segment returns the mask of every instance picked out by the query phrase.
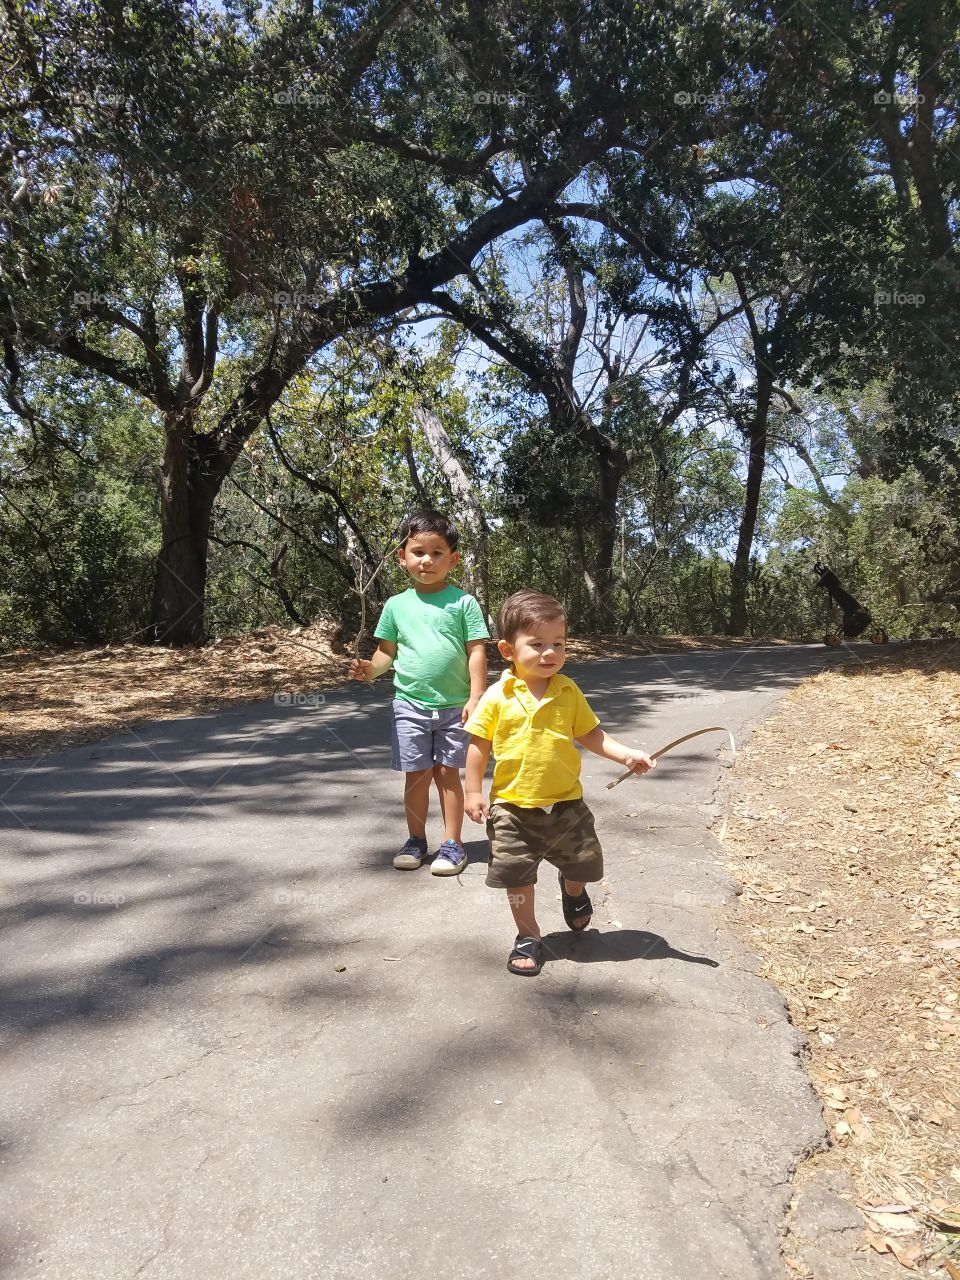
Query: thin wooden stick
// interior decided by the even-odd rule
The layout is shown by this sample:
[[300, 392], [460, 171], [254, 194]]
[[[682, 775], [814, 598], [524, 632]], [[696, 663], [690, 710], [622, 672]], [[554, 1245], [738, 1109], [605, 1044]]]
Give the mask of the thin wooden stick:
[[[693, 731], [670, 742], [652, 755], [651, 759], [656, 760], [677, 746], [697, 736], [712, 732], [722, 732], [728, 735], [733, 760], [736, 758], [736, 745], [731, 731], [723, 726], [712, 726]], [[634, 769], [629, 769], [606, 785], [606, 789], [611, 789], [634, 774]]]
[[307, 644], [304, 642], [286, 637], [279, 637], [281, 643], [295, 645], [302, 647], [323, 657], [329, 659], [329, 653], [314, 646]]
[[[357, 585], [355, 589], [360, 598], [360, 625], [354, 641], [354, 660], [360, 662], [359, 648], [361, 640], [366, 630], [366, 593], [389, 559], [404, 545], [400, 542], [388, 549], [364, 584], [362, 574], [362, 559], [358, 558], [358, 567], [356, 571], [356, 577]], [[364, 677], [368, 684], [374, 683], [369, 676]]]
[[[359, 562], [359, 566], [355, 571], [357, 585], [354, 589], [360, 598], [361, 613], [359, 630], [356, 635], [353, 646], [354, 660], [359, 661], [359, 650], [360, 642], [366, 630], [366, 592], [392, 555], [404, 544], [399, 543], [388, 549], [364, 584], [362, 576], [362, 561]], [[280, 637], [281, 642], [301, 647], [327, 658], [330, 657], [328, 653], [304, 642], [287, 637]], [[367, 677], [367, 683], [372, 684], [371, 680]]]

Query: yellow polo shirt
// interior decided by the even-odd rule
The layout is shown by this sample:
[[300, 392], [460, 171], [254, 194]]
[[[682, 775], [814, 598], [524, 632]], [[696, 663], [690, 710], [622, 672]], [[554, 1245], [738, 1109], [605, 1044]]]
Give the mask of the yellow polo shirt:
[[487, 689], [464, 728], [468, 733], [491, 742], [495, 765], [490, 804], [498, 800], [527, 808], [546, 807], [560, 801], [582, 798], [580, 755], [573, 740], [588, 733], [600, 723], [578, 686], [562, 673], [551, 677], [544, 698], [538, 703], [531, 695], [524, 680], [506, 670], [498, 683]]

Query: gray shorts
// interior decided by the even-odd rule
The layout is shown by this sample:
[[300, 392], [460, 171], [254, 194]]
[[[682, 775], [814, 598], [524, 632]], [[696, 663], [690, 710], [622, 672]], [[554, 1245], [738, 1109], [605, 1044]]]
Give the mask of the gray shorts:
[[462, 707], [435, 709], [423, 708], [401, 699], [394, 699], [392, 705], [393, 714], [391, 768], [403, 772], [413, 772], [431, 768], [438, 763], [460, 769], [465, 766], [469, 737], [461, 726]]

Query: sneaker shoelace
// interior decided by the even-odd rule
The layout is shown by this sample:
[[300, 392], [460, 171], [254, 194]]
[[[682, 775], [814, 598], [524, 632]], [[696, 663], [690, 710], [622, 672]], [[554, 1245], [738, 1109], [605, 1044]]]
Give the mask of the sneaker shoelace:
[[449, 857], [454, 861], [460, 861], [464, 852], [458, 842], [448, 839], [443, 842], [439, 851], [442, 856]]

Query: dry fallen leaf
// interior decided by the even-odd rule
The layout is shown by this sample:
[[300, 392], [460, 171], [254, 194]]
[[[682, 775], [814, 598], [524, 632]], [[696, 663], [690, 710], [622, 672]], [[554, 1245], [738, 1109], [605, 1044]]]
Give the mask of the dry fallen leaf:
[[[763, 815], [763, 822], [736, 821], [725, 846], [737, 879], [747, 883], [737, 923], [763, 957], [764, 973], [787, 997], [795, 1023], [809, 1039], [813, 1072], [834, 1146], [833, 1159], [861, 1188], [885, 1188], [874, 1200], [881, 1211], [902, 1198], [930, 1208], [937, 1191], [960, 1184], [957, 1138], [960, 1127], [960, 1016], [956, 964], [960, 957], [960, 749], [954, 714], [960, 707], [960, 655], [918, 648], [847, 671], [826, 673], [802, 684], [774, 719], [766, 722], [739, 760], [736, 793], [728, 795], [728, 812]], [[880, 1223], [872, 1231], [877, 1240], [894, 1239], [908, 1268], [917, 1237]], [[750, 894], [773, 894], [775, 882], [783, 886], [783, 903], [776, 908]], [[825, 1085], [848, 1083], [849, 1098], [826, 1093]], [[891, 765], [907, 757], [918, 763], [908, 776]], [[949, 709], [950, 727], [936, 728]]]
[[960, 1233], [960, 1205], [947, 1205], [937, 1200], [925, 1215], [932, 1224], [953, 1233]]
[[863, 1140], [869, 1137], [871, 1133], [870, 1127], [865, 1121], [859, 1109], [855, 1108], [849, 1108], [844, 1113], [844, 1118], [850, 1127], [854, 1137], [859, 1140]]
[[920, 1229], [916, 1220], [911, 1214], [892, 1213], [868, 1208], [865, 1211], [870, 1222], [886, 1235], [910, 1235], [915, 1233]]
[[936, 1103], [925, 1112], [923, 1118], [927, 1123], [941, 1127], [950, 1119], [949, 1113], [942, 1104]]
[[916, 1270], [924, 1254], [923, 1246], [918, 1241], [907, 1241], [893, 1237], [889, 1233], [882, 1235], [868, 1230], [865, 1234], [868, 1244], [879, 1253], [892, 1253], [900, 1264], [908, 1269]]
[[890, 1250], [895, 1256], [902, 1266], [908, 1269], [915, 1270], [922, 1259], [924, 1250], [919, 1242], [904, 1242], [889, 1238], [888, 1242]]
[[878, 1253], [886, 1253], [890, 1251], [887, 1239], [869, 1230], [865, 1232], [865, 1237], [869, 1245]]

